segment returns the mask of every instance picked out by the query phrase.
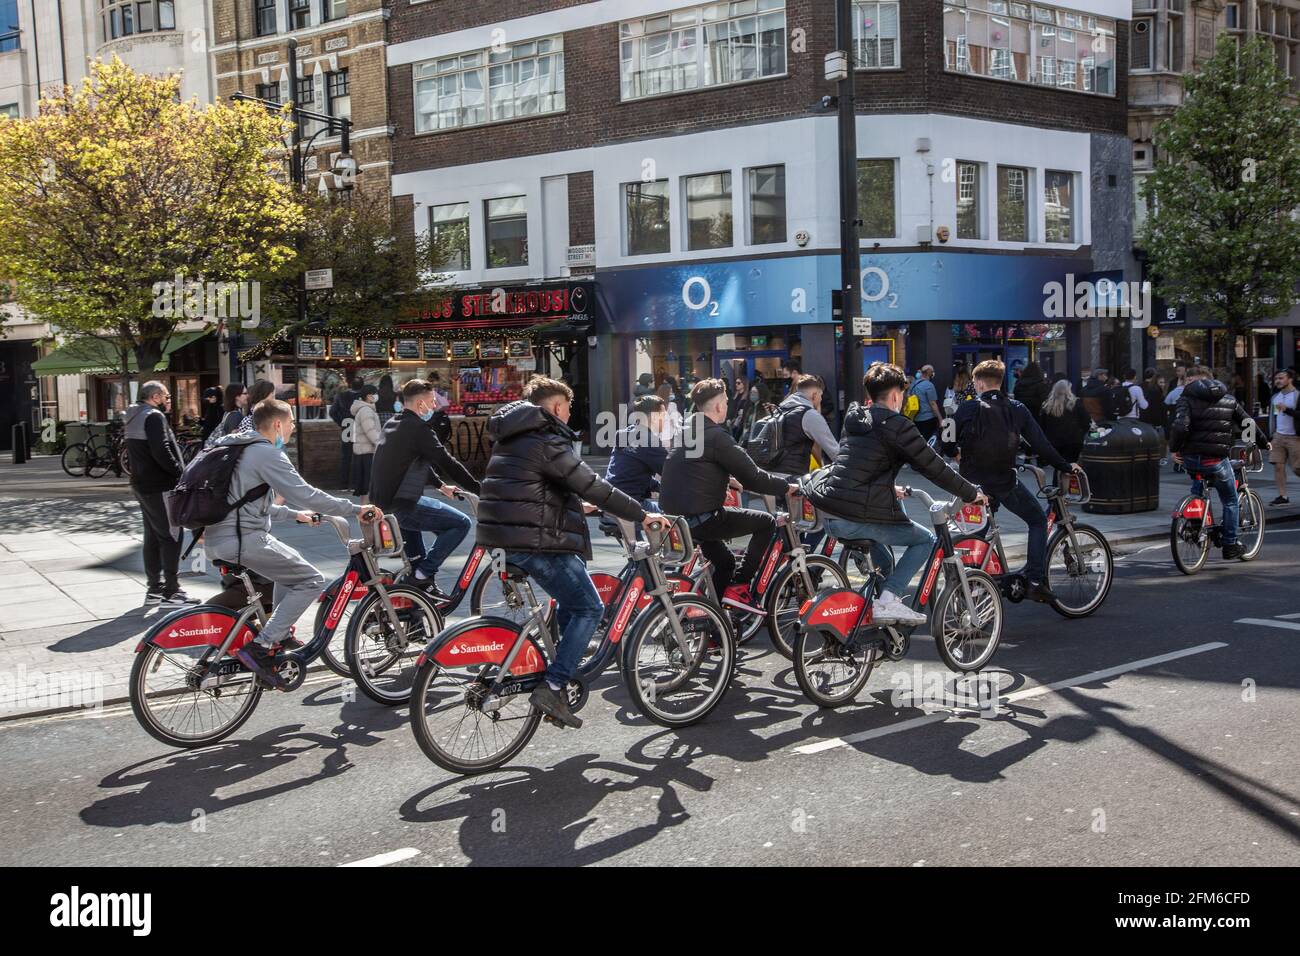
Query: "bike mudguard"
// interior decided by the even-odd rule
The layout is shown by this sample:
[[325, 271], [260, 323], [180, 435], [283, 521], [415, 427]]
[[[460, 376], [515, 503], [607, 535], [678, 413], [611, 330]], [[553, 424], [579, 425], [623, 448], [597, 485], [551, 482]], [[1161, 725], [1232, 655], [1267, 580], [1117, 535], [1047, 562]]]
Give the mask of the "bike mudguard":
[[954, 550], [966, 566], [981, 568], [987, 554], [989, 563], [986, 571], [992, 575], [1002, 575], [1005, 570], [1001, 565], [996, 549], [990, 554], [991, 544], [982, 538], [972, 537], [965, 537], [954, 542]]
[[617, 593], [620, 585], [620, 580], [617, 576], [601, 572], [592, 572], [590, 577], [603, 604], [607, 606]]
[[[200, 605], [181, 609], [153, 625], [141, 639], [136, 648], [137, 653], [150, 645], [166, 649], [205, 646], [220, 646], [240, 616], [228, 608], [215, 605]], [[233, 653], [254, 637], [253, 631], [245, 625], [241, 634], [232, 642], [228, 652]]]
[[[505, 617], [480, 617], [467, 619], [443, 630], [428, 644], [417, 660], [419, 667], [430, 657], [443, 667], [460, 667], [479, 664], [501, 664], [509, 653], [519, 634], [519, 625]], [[531, 639], [512, 662], [511, 672], [517, 676], [543, 672], [546, 668], [546, 659], [536, 641]]]
[[1206, 498], [1188, 497], [1174, 513], [1174, 517], [1182, 517], [1191, 520], [1201, 520], [1207, 517]]
[[800, 610], [800, 625], [803, 629], [821, 633], [825, 638], [843, 641], [847, 639], [856, 626], [871, 624], [872, 612], [864, 595], [856, 589], [836, 589], [821, 593], [805, 602]]

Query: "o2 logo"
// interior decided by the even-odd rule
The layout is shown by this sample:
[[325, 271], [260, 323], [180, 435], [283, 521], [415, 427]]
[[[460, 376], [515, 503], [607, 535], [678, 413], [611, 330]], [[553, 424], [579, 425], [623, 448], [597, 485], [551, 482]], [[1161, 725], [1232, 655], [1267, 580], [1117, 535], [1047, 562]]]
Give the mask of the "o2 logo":
[[718, 316], [720, 311], [719, 303], [713, 298], [710, 284], [704, 277], [696, 275], [688, 278], [684, 283], [682, 289], [682, 300], [685, 306], [694, 311], [699, 311], [708, 308], [708, 316]]
[[889, 278], [882, 268], [874, 266], [869, 266], [862, 270], [860, 277], [861, 289], [861, 298], [864, 303], [875, 303], [887, 299], [887, 307], [891, 309], [897, 309], [897, 293], [891, 292]]

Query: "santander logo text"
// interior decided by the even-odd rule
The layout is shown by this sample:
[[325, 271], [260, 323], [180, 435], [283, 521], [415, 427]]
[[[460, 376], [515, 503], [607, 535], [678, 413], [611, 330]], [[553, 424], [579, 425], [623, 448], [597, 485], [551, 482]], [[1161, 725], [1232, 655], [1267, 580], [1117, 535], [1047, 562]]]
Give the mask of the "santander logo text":
[[506, 645], [502, 642], [490, 642], [471, 645], [465, 644], [453, 644], [449, 649], [449, 653], [455, 655], [463, 653], [492, 652], [503, 650]]

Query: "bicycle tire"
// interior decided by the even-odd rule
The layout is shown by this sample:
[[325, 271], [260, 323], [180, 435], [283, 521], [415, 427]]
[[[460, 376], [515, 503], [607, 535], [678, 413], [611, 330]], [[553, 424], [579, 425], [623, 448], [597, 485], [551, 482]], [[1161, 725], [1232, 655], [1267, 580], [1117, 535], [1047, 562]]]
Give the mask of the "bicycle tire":
[[[1261, 499], [1251, 490], [1247, 490], [1241, 497], [1243, 515], [1249, 508], [1257, 530], [1257, 537], [1253, 546], [1247, 549], [1239, 556], [1239, 560], [1245, 562], [1254, 560], [1262, 550], [1266, 528], [1266, 518]], [[1240, 530], [1244, 525], [1239, 521], [1239, 543], [1241, 543]]]
[[[796, 679], [805, 696], [822, 708], [834, 709], [853, 702], [868, 680], [877, 662], [876, 648], [868, 642], [857, 640], [856, 635], [836, 648], [830, 648], [828, 640], [815, 630], [801, 629], [796, 636], [793, 649], [793, 660]], [[834, 656], [851, 662], [856, 671], [838, 693], [828, 693], [826, 681], [819, 679], [812, 666], [825, 657], [828, 649]], [[845, 650], [851, 655], [859, 648], [865, 653], [864, 659], [860, 662], [854, 657], [845, 657]], [[813, 642], [821, 642], [820, 657], [818, 646]]]
[[65, 473], [72, 477], [87, 477], [87, 465], [88, 457], [87, 448], [84, 443], [75, 443], [64, 448], [61, 457], [61, 466]]
[[[992, 659], [1000, 642], [1005, 622], [1005, 608], [1000, 589], [995, 580], [985, 572], [968, 567], [965, 572], [968, 584], [978, 605], [981, 595], [986, 598], [993, 615], [993, 626], [986, 648], [973, 660], [960, 660], [951, 652], [949, 631], [946, 625], [949, 618], [949, 605], [964, 599], [960, 581], [953, 579], [947, 582], [935, 602], [930, 612], [930, 628], [940, 657], [950, 670], [967, 673], [979, 670]], [[959, 628], [964, 624], [959, 614], [954, 616], [954, 625]]]
[[[796, 602], [793, 607], [797, 625], [799, 607], [814, 594], [802, 594], [804, 581], [795, 573], [792, 565], [787, 564], [774, 582], [765, 601], [767, 614], [765, 621], [769, 637], [775, 649], [787, 659], [793, 660], [793, 638], [786, 635], [778, 618], [781, 612], [789, 613], [791, 607], [783, 602], [790, 600], [786, 590], [791, 581], [795, 582]], [[831, 559], [820, 555], [810, 555], [805, 558], [814, 585], [814, 593], [826, 587], [851, 588], [847, 574], [839, 564]], [[784, 607], [777, 607], [780, 601]]]
[[1175, 510], [1175, 515], [1171, 522], [1170, 537], [1171, 552], [1176, 566], [1181, 573], [1189, 576], [1195, 574], [1203, 568], [1208, 558], [1210, 546], [1209, 537], [1205, 534], [1203, 529], [1199, 529], [1200, 541], [1198, 555], [1194, 561], [1180, 551], [1180, 545], [1191, 551], [1191, 542], [1185, 537], [1189, 532], [1189, 519], [1183, 517], [1182, 513], [1192, 496], [1188, 495], [1184, 497]]
[[154, 716], [151, 706], [152, 701], [162, 700], [161, 696], [148, 694], [145, 685], [150, 664], [164, 651], [150, 643], [135, 655], [128, 684], [130, 702], [135, 719], [151, 737], [169, 746], [184, 749], [190, 749], [212, 745], [228, 737], [245, 724], [255, 710], [263, 692], [263, 687], [255, 680], [251, 680], [251, 688], [245, 696], [244, 702], [233, 718], [222, 725], [219, 729], [207, 734], [183, 736], [169, 732]]
[[[372, 700], [386, 706], [396, 706], [409, 700], [412, 692], [415, 671], [414, 658], [443, 628], [442, 615], [433, 600], [420, 588], [396, 584], [386, 587], [390, 599], [399, 598], [409, 602], [430, 619], [421, 625], [423, 632], [407, 638], [407, 644], [396, 654], [390, 653], [377, 664], [369, 658], [362, 658], [362, 631], [364, 627], [369, 643], [374, 643], [375, 634], [370, 631], [371, 617], [381, 607], [379, 592], [373, 590], [359, 601], [348, 624], [345, 646], [345, 660], [351, 676], [363, 693]], [[378, 633], [387, 649], [389, 623], [385, 614], [372, 622], [380, 628]], [[404, 664], [399, 672], [391, 672], [393, 666], [407, 660], [412, 662], [408, 677], [397, 678], [406, 671]], [[408, 609], [402, 608], [397, 614], [408, 618], [404, 623], [410, 625]], [[377, 680], [382, 674], [384, 678], [382, 683]]]
[[1060, 592], [1052, 578], [1053, 556], [1062, 541], [1068, 544], [1069, 536], [1063, 529], [1058, 530], [1049, 542], [1046, 553], [1047, 584], [1056, 596], [1051, 603], [1052, 608], [1066, 618], [1077, 619], [1092, 615], [1104, 602], [1114, 581], [1114, 564], [1113, 553], [1105, 536], [1095, 527], [1084, 524], [1078, 524], [1074, 526], [1076, 536], [1081, 540], [1085, 537], [1090, 537], [1099, 545], [1104, 555], [1105, 567], [1105, 577], [1103, 583], [1095, 597], [1085, 605], [1068, 605], [1059, 596]]
[[[668, 652], [664, 654], [664, 667], [675, 667], [680, 671], [678, 679], [662, 681], [649, 674], [643, 679], [638, 661], [639, 651], [649, 641], [663, 638], [664, 632], [672, 633], [665, 608], [660, 604], [646, 608], [636, 619], [631, 636], [625, 639], [622, 655], [622, 669], [625, 686], [637, 710], [652, 721], [666, 727], [686, 727], [704, 719], [721, 701], [734, 675], [736, 663], [736, 642], [727, 616], [719, 607], [702, 595], [691, 593], [676, 593], [670, 599], [686, 625], [691, 620], [708, 625], [705, 629], [690, 624], [689, 634], [699, 634], [689, 662]], [[707, 659], [714, 661], [712, 685], [700, 703], [681, 714], [670, 714], [660, 705], [666, 695], [678, 695], [687, 682], [698, 677]]]

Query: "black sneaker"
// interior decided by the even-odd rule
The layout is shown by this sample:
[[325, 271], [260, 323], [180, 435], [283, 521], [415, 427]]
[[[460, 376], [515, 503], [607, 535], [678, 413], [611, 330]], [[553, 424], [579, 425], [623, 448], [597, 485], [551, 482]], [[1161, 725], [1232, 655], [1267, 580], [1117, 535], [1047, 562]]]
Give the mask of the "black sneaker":
[[436, 601], [444, 603], [450, 600], [450, 596], [439, 587], [434, 578], [418, 578], [413, 571], [398, 579], [398, 584], [413, 586], [423, 591]]
[[236, 652], [236, 657], [243, 666], [273, 688], [281, 688], [286, 684], [274, 670], [274, 654], [270, 649], [255, 641], [251, 641]]
[[582, 726], [583, 721], [572, 712], [565, 697], [560, 693], [552, 689], [544, 680], [532, 693], [529, 700], [530, 704], [555, 721], [563, 725], [577, 729]]
[[1026, 598], [1043, 603], [1051, 603], [1057, 598], [1045, 582], [1028, 582], [1026, 592]]
[[177, 606], [194, 605], [199, 603], [198, 599], [190, 597], [184, 590], [178, 588], [166, 594], [162, 601], [163, 604], [169, 606]]
[[292, 636], [287, 636], [275, 645], [276, 649], [282, 651], [292, 651], [300, 649], [305, 646], [303, 642]]
[[1222, 553], [1224, 559], [1230, 560], [1239, 558], [1245, 554], [1246, 549], [1239, 543], [1224, 545]]
[[156, 606], [161, 604], [167, 596], [161, 589], [156, 590], [150, 589], [146, 594], [144, 601], [144, 606]]
[[1289, 498], [1283, 495], [1279, 495], [1272, 500], [1269, 504], [1276, 506], [1285, 505], [1289, 505]]

